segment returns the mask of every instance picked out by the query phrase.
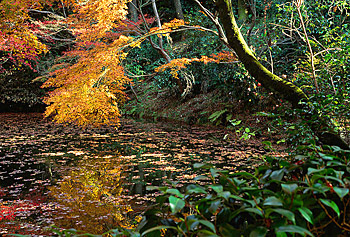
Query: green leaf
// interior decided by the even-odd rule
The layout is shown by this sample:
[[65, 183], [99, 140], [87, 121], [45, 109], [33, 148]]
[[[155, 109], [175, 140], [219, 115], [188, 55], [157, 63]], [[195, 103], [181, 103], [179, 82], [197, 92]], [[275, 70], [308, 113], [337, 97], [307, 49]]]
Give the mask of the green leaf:
[[146, 231], [143, 232], [141, 236], [145, 236], [147, 234], [157, 230], [168, 229], [172, 229], [177, 230], [177, 228], [172, 226], [158, 226], [151, 228], [146, 230]]
[[318, 153], [322, 159], [327, 160], [333, 160], [334, 159], [333, 156], [331, 156], [324, 154], [320, 152], [318, 152]]
[[277, 234], [276, 232], [276, 237], [288, 237], [288, 235], [286, 233], [282, 232], [278, 232]]
[[333, 180], [338, 182], [342, 185], [344, 186], [345, 185], [343, 181], [341, 179], [331, 176], [324, 176], [325, 179], [329, 180]]
[[213, 166], [213, 165], [202, 163], [196, 163], [193, 165], [194, 169], [206, 169], [214, 167]]
[[180, 211], [185, 205], [185, 201], [181, 199], [174, 196], [170, 196], [169, 199], [170, 206], [172, 213], [176, 213]]
[[175, 195], [181, 198], [185, 197], [184, 196], [178, 189], [168, 189], [167, 188], [166, 193]]
[[256, 208], [244, 208], [243, 211], [251, 212], [259, 215], [262, 217], [263, 217], [263, 212], [264, 214], [263, 210]]
[[243, 120], [239, 120], [233, 119], [235, 120], [229, 120], [229, 122], [230, 122], [232, 126], [236, 126], [240, 124], [242, 121]]
[[192, 185], [188, 185], [186, 188], [186, 192], [189, 194], [194, 193], [200, 193], [207, 194], [207, 191], [202, 187], [197, 185], [191, 184]]
[[197, 232], [197, 236], [202, 237], [202, 236], [205, 237], [219, 237], [219, 236], [212, 232], [207, 230], [200, 230]]
[[289, 220], [293, 222], [294, 225], [295, 223], [295, 217], [294, 213], [288, 210], [284, 209], [277, 208], [279, 209], [271, 209], [271, 211], [281, 214], [281, 215], [286, 217]]
[[216, 169], [212, 168], [210, 168], [210, 170], [212, 177], [217, 177], [218, 176], [220, 171]]
[[198, 181], [201, 180], [209, 180], [209, 177], [204, 175], [199, 175], [195, 177], [194, 176], [194, 180]]
[[247, 200], [239, 196], [235, 195], [230, 195], [229, 198], [231, 198], [242, 201], [246, 201]]
[[298, 208], [298, 209], [301, 214], [306, 220], [312, 224], [313, 224], [313, 215], [311, 210], [305, 207], [302, 207]]
[[208, 117], [208, 119], [212, 122], [216, 121], [220, 116], [226, 112], [227, 112], [227, 109], [223, 109], [225, 110], [217, 111], [215, 112]]
[[340, 216], [340, 212], [338, 207], [336, 203], [334, 201], [325, 199], [320, 199], [320, 200], [323, 204], [328, 206], [330, 207], [337, 213], [338, 217]]
[[284, 171], [285, 173], [284, 169], [279, 169], [281, 170], [276, 170], [271, 173], [270, 177], [272, 180], [276, 180], [281, 181], [284, 175]]
[[146, 186], [146, 190], [149, 191], [157, 190], [160, 188], [157, 186]]
[[306, 174], [311, 175], [309, 174], [320, 172], [324, 170], [325, 169], [320, 169], [308, 168], [308, 173]]
[[260, 142], [266, 146], [263, 148], [268, 149], [272, 147], [272, 143], [269, 141], [262, 141], [264, 142]]
[[275, 229], [276, 233], [297, 233], [302, 235], [306, 235], [313, 236], [313, 234], [308, 230], [299, 226], [292, 225], [289, 225], [285, 226], [281, 226]]
[[[258, 181], [258, 178], [252, 174], [247, 172], [234, 172], [236, 173], [232, 174], [232, 176], [237, 176], [244, 177], [250, 179], [254, 179]], [[241, 184], [236, 183], [239, 185]], [[244, 182], [246, 182], [245, 180]]]
[[228, 199], [231, 195], [231, 193], [229, 191], [226, 191], [218, 193], [218, 196], [223, 198], [228, 201]]
[[253, 230], [250, 234], [249, 237], [262, 237], [266, 236], [268, 229], [262, 226], [259, 226]]
[[345, 188], [333, 187], [334, 190], [338, 196], [342, 199], [349, 193], [349, 188]]
[[199, 223], [206, 226], [215, 233], [216, 233], [216, 230], [214, 224], [206, 220], [198, 220]]
[[237, 229], [234, 228], [234, 227], [227, 223], [223, 223], [225, 224], [220, 224], [219, 229], [219, 233], [220, 231], [221, 236], [241, 236], [241, 231]]
[[298, 185], [296, 184], [281, 184], [283, 191], [291, 195], [291, 194], [295, 192], [298, 187]]
[[209, 212], [213, 214], [216, 213], [221, 203], [221, 200], [215, 200], [217, 201], [212, 201], [209, 208], [208, 209]]
[[218, 193], [223, 192], [223, 186], [221, 185], [211, 185], [208, 187], [211, 187], [214, 191]]
[[268, 206], [283, 206], [283, 204], [281, 200], [273, 196], [266, 198], [263, 205]]

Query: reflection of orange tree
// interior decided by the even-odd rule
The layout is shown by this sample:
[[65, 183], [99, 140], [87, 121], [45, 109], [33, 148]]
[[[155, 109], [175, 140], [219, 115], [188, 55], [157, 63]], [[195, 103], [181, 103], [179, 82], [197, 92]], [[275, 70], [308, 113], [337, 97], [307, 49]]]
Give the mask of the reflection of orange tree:
[[126, 228], [133, 228], [130, 218], [127, 217], [127, 213], [132, 211], [131, 207], [123, 200], [120, 197], [122, 191], [121, 180], [122, 169], [120, 163], [120, 159], [115, 157], [104, 157], [102, 158], [91, 158], [81, 161], [75, 170], [70, 172], [68, 177], [66, 175], [59, 185], [50, 188], [51, 196], [56, 200], [60, 207], [56, 217], [55, 224], [63, 228], [73, 228], [95, 234], [100, 234], [113, 228], [120, 226]]

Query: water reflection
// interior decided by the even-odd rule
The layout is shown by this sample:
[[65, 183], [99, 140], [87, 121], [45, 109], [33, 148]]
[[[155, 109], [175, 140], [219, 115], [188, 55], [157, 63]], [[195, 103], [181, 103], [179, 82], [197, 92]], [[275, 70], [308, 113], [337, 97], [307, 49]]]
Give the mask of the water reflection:
[[[132, 226], [128, 215], [141, 214], [158, 193], [146, 191], [146, 185], [166, 185], [167, 179], [178, 182], [176, 186], [181, 190], [198, 175], [193, 169], [193, 164], [207, 162], [234, 172], [238, 166], [251, 170], [253, 162], [248, 158], [262, 155], [266, 151], [257, 143], [253, 144], [233, 142], [234, 136], [229, 139], [221, 140], [226, 131], [208, 129], [201, 127], [192, 127], [190, 132], [172, 124], [159, 124], [141, 123], [126, 119], [120, 129], [86, 130], [69, 126], [63, 127], [41, 120], [41, 115], [36, 118], [32, 115], [16, 117], [10, 116], [6, 120], [0, 113], [0, 205], [0, 212], [7, 213], [8, 219], [2, 221], [0, 215], [0, 234], [19, 233], [32, 235], [48, 235], [43, 232], [43, 227], [52, 224], [62, 227], [79, 229], [92, 233], [99, 233], [117, 226]], [[51, 195], [47, 195], [46, 187], [55, 183], [60, 180], [51, 190]], [[9, 226], [10, 224], [24, 230], [20, 232]], [[119, 160], [123, 159], [123, 165], [127, 165], [124, 171]], [[130, 213], [131, 207], [126, 203], [131, 203], [134, 212]], [[122, 158], [118, 156], [118, 152], [122, 153]], [[125, 177], [120, 176], [125, 171]]]
[[118, 226], [129, 228], [133, 227], [132, 222], [128, 215], [132, 210], [125, 200], [120, 197], [123, 191], [122, 182], [122, 173], [123, 169], [121, 164], [121, 160], [119, 156], [106, 156], [102, 157], [85, 157], [77, 163], [76, 167], [65, 176], [56, 186], [50, 187], [50, 194], [56, 202], [57, 208], [54, 214], [54, 221], [57, 226], [64, 228], [73, 228], [95, 234], [100, 234]]

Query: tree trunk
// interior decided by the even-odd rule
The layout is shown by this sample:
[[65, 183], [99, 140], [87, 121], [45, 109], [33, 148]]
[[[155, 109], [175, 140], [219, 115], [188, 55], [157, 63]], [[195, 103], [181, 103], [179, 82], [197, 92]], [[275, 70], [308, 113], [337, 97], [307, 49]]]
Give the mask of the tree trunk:
[[238, 3], [238, 21], [243, 21], [247, 20], [248, 16], [248, 10], [246, 6], [245, 0], [238, 0], [237, 5]]
[[174, 4], [176, 13], [176, 18], [179, 19], [184, 20], [184, 17], [182, 9], [181, 1], [179, 0], [174, 0]]
[[129, 12], [129, 16], [130, 20], [134, 22], [138, 22], [138, 17], [137, 4], [137, 0], [132, 0], [129, 4], [128, 8]]
[[229, 45], [236, 53], [240, 60], [251, 75], [267, 89], [278, 93], [293, 105], [294, 108], [299, 108], [305, 111], [315, 111], [312, 113], [308, 113], [305, 115], [309, 122], [310, 127], [315, 133], [323, 144], [339, 146], [344, 149], [349, 149], [349, 145], [347, 145], [328, 123], [324, 118], [319, 117], [317, 112], [307, 103], [300, 104], [299, 102], [303, 101], [308, 102], [308, 98], [304, 92], [298, 87], [290, 82], [284, 80], [271, 72], [260, 63], [254, 55], [245, 41], [238, 27], [233, 13], [231, 0], [216, 0], [215, 2], [218, 10], [220, 19], [222, 23], [226, 33]]
[[[168, 64], [171, 60], [171, 59], [168, 53], [164, 50], [162, 37], [161, 34], [158, 38], [158, 48], [150, 39], [150, 42], [153, 48], [157, 49], [162, 56], [165, 58]], [[157, 25], [160, 29], [162, 25], [160, 19], [157, 8], [156, 4], [156, 0], [151, 0], [152, 6], [155, 16], [157, 24]], [[181, 94], [183, 93], [184, 89], [182, 84], [179, 78], [175, 78], [177, 84], [179, 88]]]

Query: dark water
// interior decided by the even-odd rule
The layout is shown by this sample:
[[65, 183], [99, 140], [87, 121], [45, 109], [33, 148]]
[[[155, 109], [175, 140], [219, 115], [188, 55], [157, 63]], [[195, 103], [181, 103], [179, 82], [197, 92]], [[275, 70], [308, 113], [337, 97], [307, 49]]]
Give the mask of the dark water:
[[[111, 198], [120, 206], [124, 205], [133, 208], [133, 212], [128, 211], [128, 216], [137, 216], [154, 198], [155, 192], [146, 192], [146, 185], [164, 185], [167, 179], [175, 181], [180, 189], [192, 181], [197, 174], [193, 171], [193, 164], [206, 162], [211, 163], [218, 167], [234, 171], [239, 167], [249, 169], [259, 161], [258, 157], [265, 153], [259, 140], [244, 142], [238, 139], [230, 131], [204, 127], [190, 127], [180, 124], [156, 123], [144, 123], [131, 120], [123, 120], [120, 128], [107, 127], [100, 129], [83, 129], [71, 126], [56, 125], [47, 120], [43, 120], [40, 114], [0, 114], [0, 198], [3, 214], [0, 218], [0, 234], [21, 233], [34, 235], [43, 234], [42, 226], [59, 223], [67, 227], [78, 227], [90, 230], [88, 226], [95, 226], [96, 222], [90, 222], [82, 217], [85, 214], [74, 207], [84, 202], [85, 212], [95, 208], [86, 203], [110, 203]], [[94, 218], [103, 220], [104, 225], [100, 231], [114, 227], [116, 218], [103, 213], [123, 211], [108, 204], [105, 209], [99, 209], [99, 213], [93, 214]], [[69, 195], [80, 197], [79, 202], [74, 201], [68, 202], [63, 200], [70, 200]], [[15, 231], [14, 224], [23, 227]], [[71, 221], [59, 221], [67, 218]], [[116, 188], [121, 186], [123, 191], [118, 193], [121, 189]], [[8, 211], [11, 206], [13, 213]], [[56, 189], [49, 188], [54, 185]]]

